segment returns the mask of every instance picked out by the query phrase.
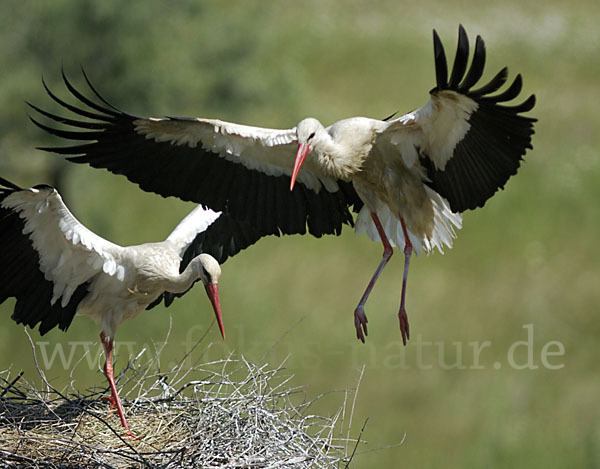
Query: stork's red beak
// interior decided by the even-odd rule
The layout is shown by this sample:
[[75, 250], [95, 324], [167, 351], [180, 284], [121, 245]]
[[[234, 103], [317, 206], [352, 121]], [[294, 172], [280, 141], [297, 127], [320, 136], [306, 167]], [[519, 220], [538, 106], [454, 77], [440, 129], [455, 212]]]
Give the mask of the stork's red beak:
[[205, 286], [206, 291], [214, 310], [216, 319], [218, 323], [221, 334], [225, 341], [225, 334], [224, 327], [222, 319], [219, 296], [218, 291], [218, 283], [212, 283]]
[[292, 190], [294, 186], [298, 173], [306, 157], [310, 150], [309, 145], [303, 144], [299, 144], [294, 165], [292, 175], [291, 177], [290, 190]]

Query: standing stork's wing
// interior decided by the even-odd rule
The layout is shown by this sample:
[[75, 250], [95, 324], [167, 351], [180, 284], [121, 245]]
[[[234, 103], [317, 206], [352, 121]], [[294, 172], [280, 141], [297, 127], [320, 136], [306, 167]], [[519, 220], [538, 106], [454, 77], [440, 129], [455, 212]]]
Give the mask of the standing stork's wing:
[[[180, 268], [180, 272], [184, 271], [192, 259], [203, 253], [209, 254], [216, 259], [218, 263], [222, 264], [229, 258], [258, 241], [261, 237], [252, 225], [235, 219], [226, 214], [220, 214], [206, 229], [198, 231], [194, 238], [187, 246], [183, 253]], [[146, 308], [151, 309], [164, 299], [165, 305], [170, 306], [174, 299], [184, 295], [187, 291], [183, 293], [176, 293], [166, 292]], [[179, 232], [178, 227], [185, 223], [185, 218], [174, 232]], [[211, 214], [216, 212], [208, 211], [208, 217], [212, 218]], [[191, 235], [192, 230], [182, 230]]]
[[29, 189], [22, 189], [0, 177], [0, 303], [13, 296], [17, 301], [12, 318], [17, 322], [33, 327], [40, 322], [39, 331], [43, 334], [56, 326], [63, 330], [68, 328], [80, 302], [88, 292], [87, 285], [91, 278], [102, 270], [121, 279], [125, 276], [124, 268], [118, 263], [122, 248], [96, 235], [80, 223], [70, 212], [55, 189], [47, 185], [39, 185]]
[[426, 105], [391, 122], [383, 135], [399, 147], [406, 162], [412, 164], [418, 160], [425, 169], [429, 180], [427, 184], [449, 201], [452, 211], [457, 212], [480, 207], [517, 172], [522, 157], [528, 148], [532, 148], [531, 141], [535, 119], [519, 115], [531, 110], [536, 102], [533, 94], [521, 104], [510, 106], [500, 104], [518, 97], [522, 87], [522, 78], [518, 74], [512, 84], [503, 92], [490, 96], [506, 82], [508, 71], [506, 66], [487, 84], [477, 89], [472, 89], [480, 79], [483, 73], [486, 55], [484, 41], [477, 35], [472, 63], [468, 69], [469, 51], [469, 42], [464, 28], [460, 25], [457, 52], [449, 80], [447, 61], [441, 41], [434, 29], [434, 49], [437, 86], [430, 91], [431, 99]]
[[[198, 206], [189, 213], [175, 228], [169, 235], [166, 240], [172, 244], [182, 258], [188, 248], [194, 241], [198, 234], [204, 233], [220, 216], [222, 212], [216, 212], [199, 204]], [[216, 260], [220, 263], [220, 260]]]
[[[180, 273], [184, 271], [193, 258], [203, 253], [211, 254], [219, 264], [222, 264], [228, 256], [223, 254], [223, 249], [219, 250], [210, 247], [204, 243], [206, 234], [209, 229], [214, 232], [213, 226], [216, 220], [227, 217], [225, 216], [221, 217], [221, 212], [217, 212], [205, 207], [200, 204], [185, 217], [170, 234], [166, 241], [172, 243], [178, 252], [183, 261], [180, 264]], [[155, 301], [148, 305], [147, 309], [153, 308], [164, 300], [166, 307], [169, 307], [175, 298], [183, 296], [190, 290], [199, 279], [197, 279], [185, 292], [181, 293], [164, 292]], [[219, 246], [230, 245], [237, 231], [231, 232], [223, 233], [223, 237], [215, 240]], [[249, 242], [243, 244], [244, 248], [255, 242], [256, 240]], [[233, 255], [238, 252], [241, 248], [230, 255]]]
[[289, 183], [297, 145], [295, 129], [279, 130], [253, 127], [211, 119], [189, 118], [146, 118], [133, 116], [117, 109], [100, 96], [84, 74], [86, 80], [97, 100], [90, 99], [74, 88], [63, 73], [65, 86], [80, 101], [78, 106], [66, 103], [44, 86], [52, 99], [75, 115], [76, 119], [60, 117], [29, 104], [39, 113], [70, 128], [54, 128], [32, 119], [35, 124], [50, 133], [66, 139], [87, 142], [79, 145], [42, 149], [65, 155], [72, 161], [106, 169], [117, 174], [122, 174], [145, 190], [203, 204], [228, 216], [237, 223], [249, 226], [254, 236], [307, 233], [320, 237], [325, 234], [340, 234], [343, 224], [353, 225], [351, 206], [357, 211], [362, 205], [351, 184], [325, 176], [316, 168], [307, 168], [299, 178], [299, 190], [289, 191]]

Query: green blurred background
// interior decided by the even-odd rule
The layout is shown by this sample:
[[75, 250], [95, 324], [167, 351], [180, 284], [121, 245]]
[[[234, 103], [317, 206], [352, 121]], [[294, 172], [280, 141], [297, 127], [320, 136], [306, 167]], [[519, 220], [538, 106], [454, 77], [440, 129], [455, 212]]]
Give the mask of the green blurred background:
[[[400, 253], [393, 257], [368, 302], [369, 335], [366, 346], [355, 341], [352, 312], [381, 255], [381, 246], [347, 229], [340, 238], [291, 237], [266, 239], [224, 264], [220, 287], [228, 341], [220, 342], [204, 292], [199, 287], [168, 309], [157, 308], [120, 327], [116, 370], [147, 345], [150, 353], [164, 341], [172, 319], [168, 343], [160, 357], [165, 369], [210, 327], [205, 359], [219, 359], [232, 353], [276, 365], [287, 357], [286, 367], [309, 398], [330, 390], [355, 387], [363, 365], [365, 371], [357, 398], [351, 435], [357, 435], [366, 418], [370, 418], [352, 467], [600, 467], [599, 291], [600, 275], [598, 242], [600, 185], [600, 112], [600, 3], [591, 1], [492, 2], [325, 1], [140, 2], [55, 0], [51, 2], [4, 0], [0, 22], [0, 175], [25, 186], [45, 182], [58, 185], [72, 211], [95, 232], [122, 245], [163, 239], [193, 205], [141, 192], [121, 177], [64, 162], [33, 147], [56, 142], [28, 122], [24, 100], [56, 111], [41, 87], [41, 75], [60, 96], [67, 97], [60, 79], [61, 64], [77, 85], [82, 83], [79, 68], [82, 64], [99, 90], [116, 106], [139, 115], [179, 115], [213, 117], [260, 126], [290, 127], [308, 114], [328, 123], [349, 116], [385, 117], [395, 111], [406, 112], [425, 104], [434, 81], [431, 29], [438, 29], [450, 57], [454, 56], [458, 24], [463, 23], [472, 39], [480, 33], [487, 43], [487, 78], [504, 66], [524, 76], [524, 97], [535, 92], [539, 101], [531, 115], [539, 118], [533, 144], [518, 175], [482, 209], [464, 214], [464, 226], [450, 251], [412, 260], [407, 302], [413, 340], [403, 349], [396, 320], [403, 263]], [[75, 389], [106, 385], [98, 365], [98, 328], [90, 319], [76, 319], [67, 334], [55, 330], [42, 337], [32, 331], [40, 364], [55, 387], [72, 382]], [[11, 322], [12, 300], [0, 306], [0, 369], [25, 370], [26, 378], [35, 379], [32, 351], [22, 327]], [[59, 357], [46, 369], [58, 344], [77, 361], [85, 347], [77, 341], [90, 341], [96, 363], [80, 362], [70, 377]], [[342, 398], [319, 402], [313, 411], [332, 415]], [[473, 350], [482, 349], [477, 361]]]

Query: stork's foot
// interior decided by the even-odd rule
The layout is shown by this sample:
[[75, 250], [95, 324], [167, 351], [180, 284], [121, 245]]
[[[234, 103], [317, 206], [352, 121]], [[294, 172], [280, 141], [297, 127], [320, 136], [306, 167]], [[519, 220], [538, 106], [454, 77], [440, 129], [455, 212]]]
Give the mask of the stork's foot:
[[128, 428], [125, 433], [124, 432], [123, 437], [132, 439], [133, 440], [139, 441], [139, 438], [134, 435]]
[[402, 338], [404, 346], [406, 346], [407, 342], [410, 338], [409, 324], [407, 314], [403, 305], [398, 314], [400, 330], [401, 330]]
[[110, 416], [113, 410], [118, 407], [117, 403], [113, 396], [109, 396], [111, 397], [102, 397], [101, 400], [109, 403], [109, 407], [108, 416]]
[[102, 400], [109, 403], [109, 409], [107, 417], [111, 416], [113, 410], [117, 409], [116, 410], [119, 417], [122, 425], [125, 430], [124, 437], [130, 438], [134, 440], [139, 440], [131, 431], [125, 418], [122, 408], [118, 399], [111, 395], [110, 397], [101, 397]]
[[360, 305], [354, 310], [354, 321], [356, 330], [357, 338], [358, 339], [365, 343], [365, 338], [368, 334], [367, 329], [367, 323], [368, 321], [363, 307]]

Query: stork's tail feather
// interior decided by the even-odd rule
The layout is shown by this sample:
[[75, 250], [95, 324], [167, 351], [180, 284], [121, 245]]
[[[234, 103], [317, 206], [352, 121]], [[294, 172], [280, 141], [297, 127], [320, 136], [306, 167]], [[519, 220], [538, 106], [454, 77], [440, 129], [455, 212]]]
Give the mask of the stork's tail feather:
[[[452, 212], [445, 200], [431, 189], [426, 188], [434, 209], [434, 226], [430, 237], [421, 237], [408, 230], [409, 237], [415, 252], [418, 256], [423, 248], [427, 254], [436, 248], [442, 253], [445, 246], [452, 248], [452, 239], [456, 236], [455, 229], [460, 229], [462, 225], [462, 214]], [[392, 246], [404, 250], [405, 240], [401, 222], [392, 212], [386, 204], [380, 204], [376, 211], [377, 215]], [[360, 211], [355, 224], [355, 234], [365, 233], [372, 241], [381, 242], [380, 237], [371, 216], [370, 209], [365, 205]]]
[[431, 238], [424, 238], [423, 242], [426, 252], [431, 252], [436, 247], [442, 254], [444, 245], [450, 248], [452, 247], [452, 239], [456, 237], [455, 229], [460, 229], [462, 226], [462, 214], [452, 212], [446, 200], [437, 193], [428, 187], [424, 187], [433, 206], [434, 214], [434, 226]]

